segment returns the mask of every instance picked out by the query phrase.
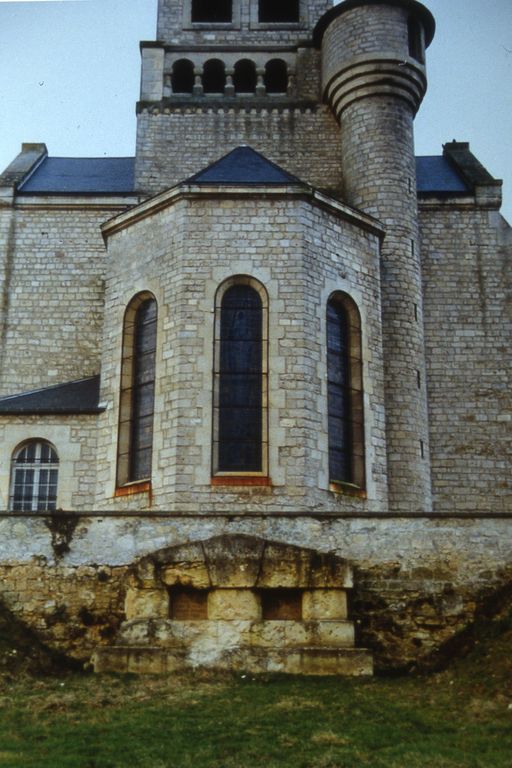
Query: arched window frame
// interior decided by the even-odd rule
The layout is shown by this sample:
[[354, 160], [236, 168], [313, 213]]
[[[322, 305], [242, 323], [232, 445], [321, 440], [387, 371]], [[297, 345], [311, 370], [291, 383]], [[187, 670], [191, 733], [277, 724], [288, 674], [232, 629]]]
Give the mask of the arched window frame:
[[[238, 275], [230, 278], [223, 282], [217, 290], [215, 298], [213, 391], [213, 404], [212, 465], [212, 484], [229, 484], [230, 479], [236, 484], [269, 484], [268, 447], [268, 380], [269, 376], [268, 361], [268, 324], [269, 304], [267, 290], [258, 280], [246, 275]], [[247, 470], [224, 470], [219, 467], [219, 448], [220, 420], [222, 416], [220, 405], [220, 383], [222, 372], [220, 367], [221, 359], [221, 343], [222, 305], [226, 293], [233, 287], [239, 285], [246, 285], [253, 289], [259, 297], [261, 302], [261, 411], [261, 469], [257, 471]]]
[[[172, 66], [171, 79], [172, 94], [182, 95], [186, 94], [191, 95], [193, 91], [195, 79], [194, 68], [193, 62], [188, 59], [184, 58], [175, 61]], [[183, 87], [185, 83], [187, 87]]]
[[[123, 332], [118, 436], [117, 471], [117, 488], [132, 483], [151, 482], [151, 458], [153, 443], [153, 421], [156, 374], [156, 360], [158, 317], [158, 304], [154, 295], [147, 290], [135, 295], [126, 307], [123, 323]], [[139, 397], [141, 388], [146, 387], [145, 395], [152, 387], [151, 413], [144, 416], [136, 414], [135, 380], [140, 362], [136, 356], [137, 333], [137, 315], [142, 306], [149, 301], [155, 302], [155, 314], [153, 336], [154, 342], [147, 354], [153, 353], [153, 358], [147, 381], [139, 387]], [[142, 472], [138, 465], [140, 457], [135, 445], [141, 440], [142, 422], [144, 418], [151, 424], [145, 450], [149, 452], [149, 460], [145, 460], [149, 471]]]
[[[329, 481], [334, 488], [338, 487], [356, 491], [364, 491], [366, 482], [365, 461], [364, 400], [361, 315], [355, 301], [346, 292], [336, 291], [329, 296], [326, 309], [326, 343], [328, 427]], [[331, 335], [330, 307], [338, 314], [338, 321], [342, 323], [340, 333], [345, 336], [344, 343], [340, 343], [341, 351], [336, 350], [336, 341]], [[340, 452], [344, 458], [340, 459]]]
[[267, 94], [275, 94], [282, 95], [288, 93], [288, 68], [287, 63], [282, 59], [276, 58], [268, 61], [265, 65], [265, 70], [264, 81]]
[[[236, 94], [254, 94], [256, 90], [257, 82], [256, 64], [250, 59], [240, 59], [235, 64], [234, 69], [233, 82]], [[247, 83], [249, 87], [244, 87]]]
[[206, 61], [203, 66], [202, 81], [203, 93], [208, 95], [223, 95], [226, 86], [227, 80], [225, 64], [221, 59], [215, 58], [211, 58]]
[[54, 445], [45, 439], [33, 438], [23, 442], [13, 451], [11, 462], [9, 505], [9, 511], [41, 512], [57, 510], [59, 457]]

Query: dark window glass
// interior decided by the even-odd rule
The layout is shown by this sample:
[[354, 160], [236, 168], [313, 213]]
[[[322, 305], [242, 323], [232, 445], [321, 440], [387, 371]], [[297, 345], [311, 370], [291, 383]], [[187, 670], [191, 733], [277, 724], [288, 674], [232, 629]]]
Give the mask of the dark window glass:
[[265, 67], [265, 82], [266, 92], [271, 94], [276, 93], [287, 93], [288, 85], [287, 65], [283, 60], [275, 59], [268, 62]]
[[259, 0], [259, 21], [262, 23], [295, 23], [300, 21], [300, 4], [299, 0]]
[[262, 344], [262, 303], [259, 295], [252, 287], [245, 285], [233, 285], [223, 296], [221, 307], [220, 338], [220, 354], [218, 378], [218, 472], [262, 472]]
[[59, 460], [55, 450], [50, 444], [42, 441], [32, 441], [24, 446], [13, 458], [12, 469], [10, 503], [10, 509], [14, 511], [52, 511], [56, 509], [57, 497], [58, 470]]
[[409, 55], [420, 63], [424, 63], [423, 41], [422, 36], [422, 28], [420, 22], [413, 17], [410, 17], [408, 21], [408, 39]]
[[192, 94], [194, 83], [194, 67], [192, 62], [186, 59], [181, 59], [183, 60], [176, 61], [173, 66], [171, 79], [172, 87], [172, 92], [178, 94]]
[[342, 294], [338, 294], [329, 300], [327, 308], [327, 357], [328, 391], [329, 476], [331, 481], [350, 483], [360, 487], [364, 486], [363, 433], [363, 405], [360, 324], [358, 311], [350, 298]]
[[129, 481], [148, 479], [151, 473], [151, 456], [153, 429], [153, 420], [155, 376], [156, 334], [157, 309], [155, 300], [149, 297], [138, 308], [135, 315], [132, 402]]
[[255, 92], [257, 80], [255, 64], [249, 60], [242, 60], [235, 63], [234, 74], [234, 87], [236, 93], [253, 93]]
[[232, 0], [192, 0], [192, 8], [191, 17], [192, 23], [229, 23], [232, 19]]
[[204, 93], [208, 93], [223, 94], [226, 82], [226, 79], [224, 63], [220, 60], [212, 59], [205, 63], [203, 71], [203, 76], [202, 80]]

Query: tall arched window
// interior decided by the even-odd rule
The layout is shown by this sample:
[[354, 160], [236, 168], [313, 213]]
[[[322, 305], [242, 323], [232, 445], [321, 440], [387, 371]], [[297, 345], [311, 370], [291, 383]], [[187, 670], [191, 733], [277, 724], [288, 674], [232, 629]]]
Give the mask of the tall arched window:
[[59, 460], [56, 450], [49, 442], [42, 440], [32, 440], [25, 443], [13, 453], [11, 468], [11, 481], [9, 507], [10, 511], [54, 511], [57, 507], [57, 493]]
[[156, 349], [157, 315], [157, 306], [155, 298], [150, 294], [145, 292], [137, 295], [130, 303], [125, 314], [123, 334], [123, 352], [121, 380], [117, 484], [121, 485], [131, 482], [149, 480], [151, 476]]
[[365, 483], [364, 435], [363, 394], [360, 314], [354, 301], [346, 293], [336, 292], [329, 299], [327, 306], [327, 359], [328, 393], [329, 478], [331, 483], [345, 483], [364, 489]]
[[215, 338], [213, 466], [214, 474], [267, 475], [267, 300], [266, 293], [260, 284], [248, 277], [239, 277], [228, 281], [218, 291], [216, 305]]

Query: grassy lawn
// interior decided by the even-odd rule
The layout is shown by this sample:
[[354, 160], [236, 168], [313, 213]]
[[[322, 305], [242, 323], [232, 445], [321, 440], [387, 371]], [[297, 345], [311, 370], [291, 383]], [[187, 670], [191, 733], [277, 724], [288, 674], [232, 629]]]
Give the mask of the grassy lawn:
[[420, 677], [353, 680], [321, 678], [225, 676], [194, 674], [167, 677], [87, 676], [38, 677], [6, 671], [0, 677], [0, 766], [31, 768], [236, 768], [415, 768], [512, 768], [512, 633], [509, 623], [480, 641], [469, 657], [441, 673]]

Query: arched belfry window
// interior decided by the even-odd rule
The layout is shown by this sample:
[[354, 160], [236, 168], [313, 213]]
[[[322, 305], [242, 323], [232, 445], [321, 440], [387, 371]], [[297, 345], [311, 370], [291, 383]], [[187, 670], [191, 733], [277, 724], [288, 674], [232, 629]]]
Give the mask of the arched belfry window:
[[54, 511], [57, 507], [57, 493], [59, 460], [56, 450], [49, 442], [42, 440], [32, 440], [25, 443], [16, 449], [12, 457], [11, 470], [11, 481], [9, 507], [10, 511]]
[[234, 72], [234, 81], [235, 93], [254, 93], [256, 88], [257, 81], [256, 68], [253, 61], [247, 59], [243, 59], [235, 63]]
[[172, 90], [173, 93], [182, 94], [192, 94], [194, 83], [194, 65], [189, 59], [181, 59], [176, 61], [173, 65], [171, 78]]
[[248, 277], [241, 276], [225, 282], [217, 292], [216, 302], [214, 372], [213, 474], [266, 475], [268, 471], [267, 466], [267, 356], [267, 326], [268, 304], [266, 292], [260, 284]]
[[265, 66], [265, 76], [264, 80], [267, 94], [286, 94], [288, 87], [288, 80], [287, 65], [283, 60], [277, 59], [271, 59]]
[[128, 306], [124, 318], [120, 405], [117, 484], [121, 485], [131, 482], [150, 480], [152, 455], [157, 323], [157, 302], [152, 294], [145, 292], [134, 297]]
[[204, 63], [202, 80], [203, 88], [203, 92], [206, 94], [223, 94], [225, 88], [226, 82], [225, 65], [220, 59], [210, 59]]
[[359, 311], [353, 299], [345, 293], [335, 292], [329, 299], [327, 306], [327, 357], [328, 405], [329, 477], [330, 482], [353, 485], [358, 488], [364, 488], [365, 481], [364, 431], [362, 364], [361, 341], [361, 323]]

